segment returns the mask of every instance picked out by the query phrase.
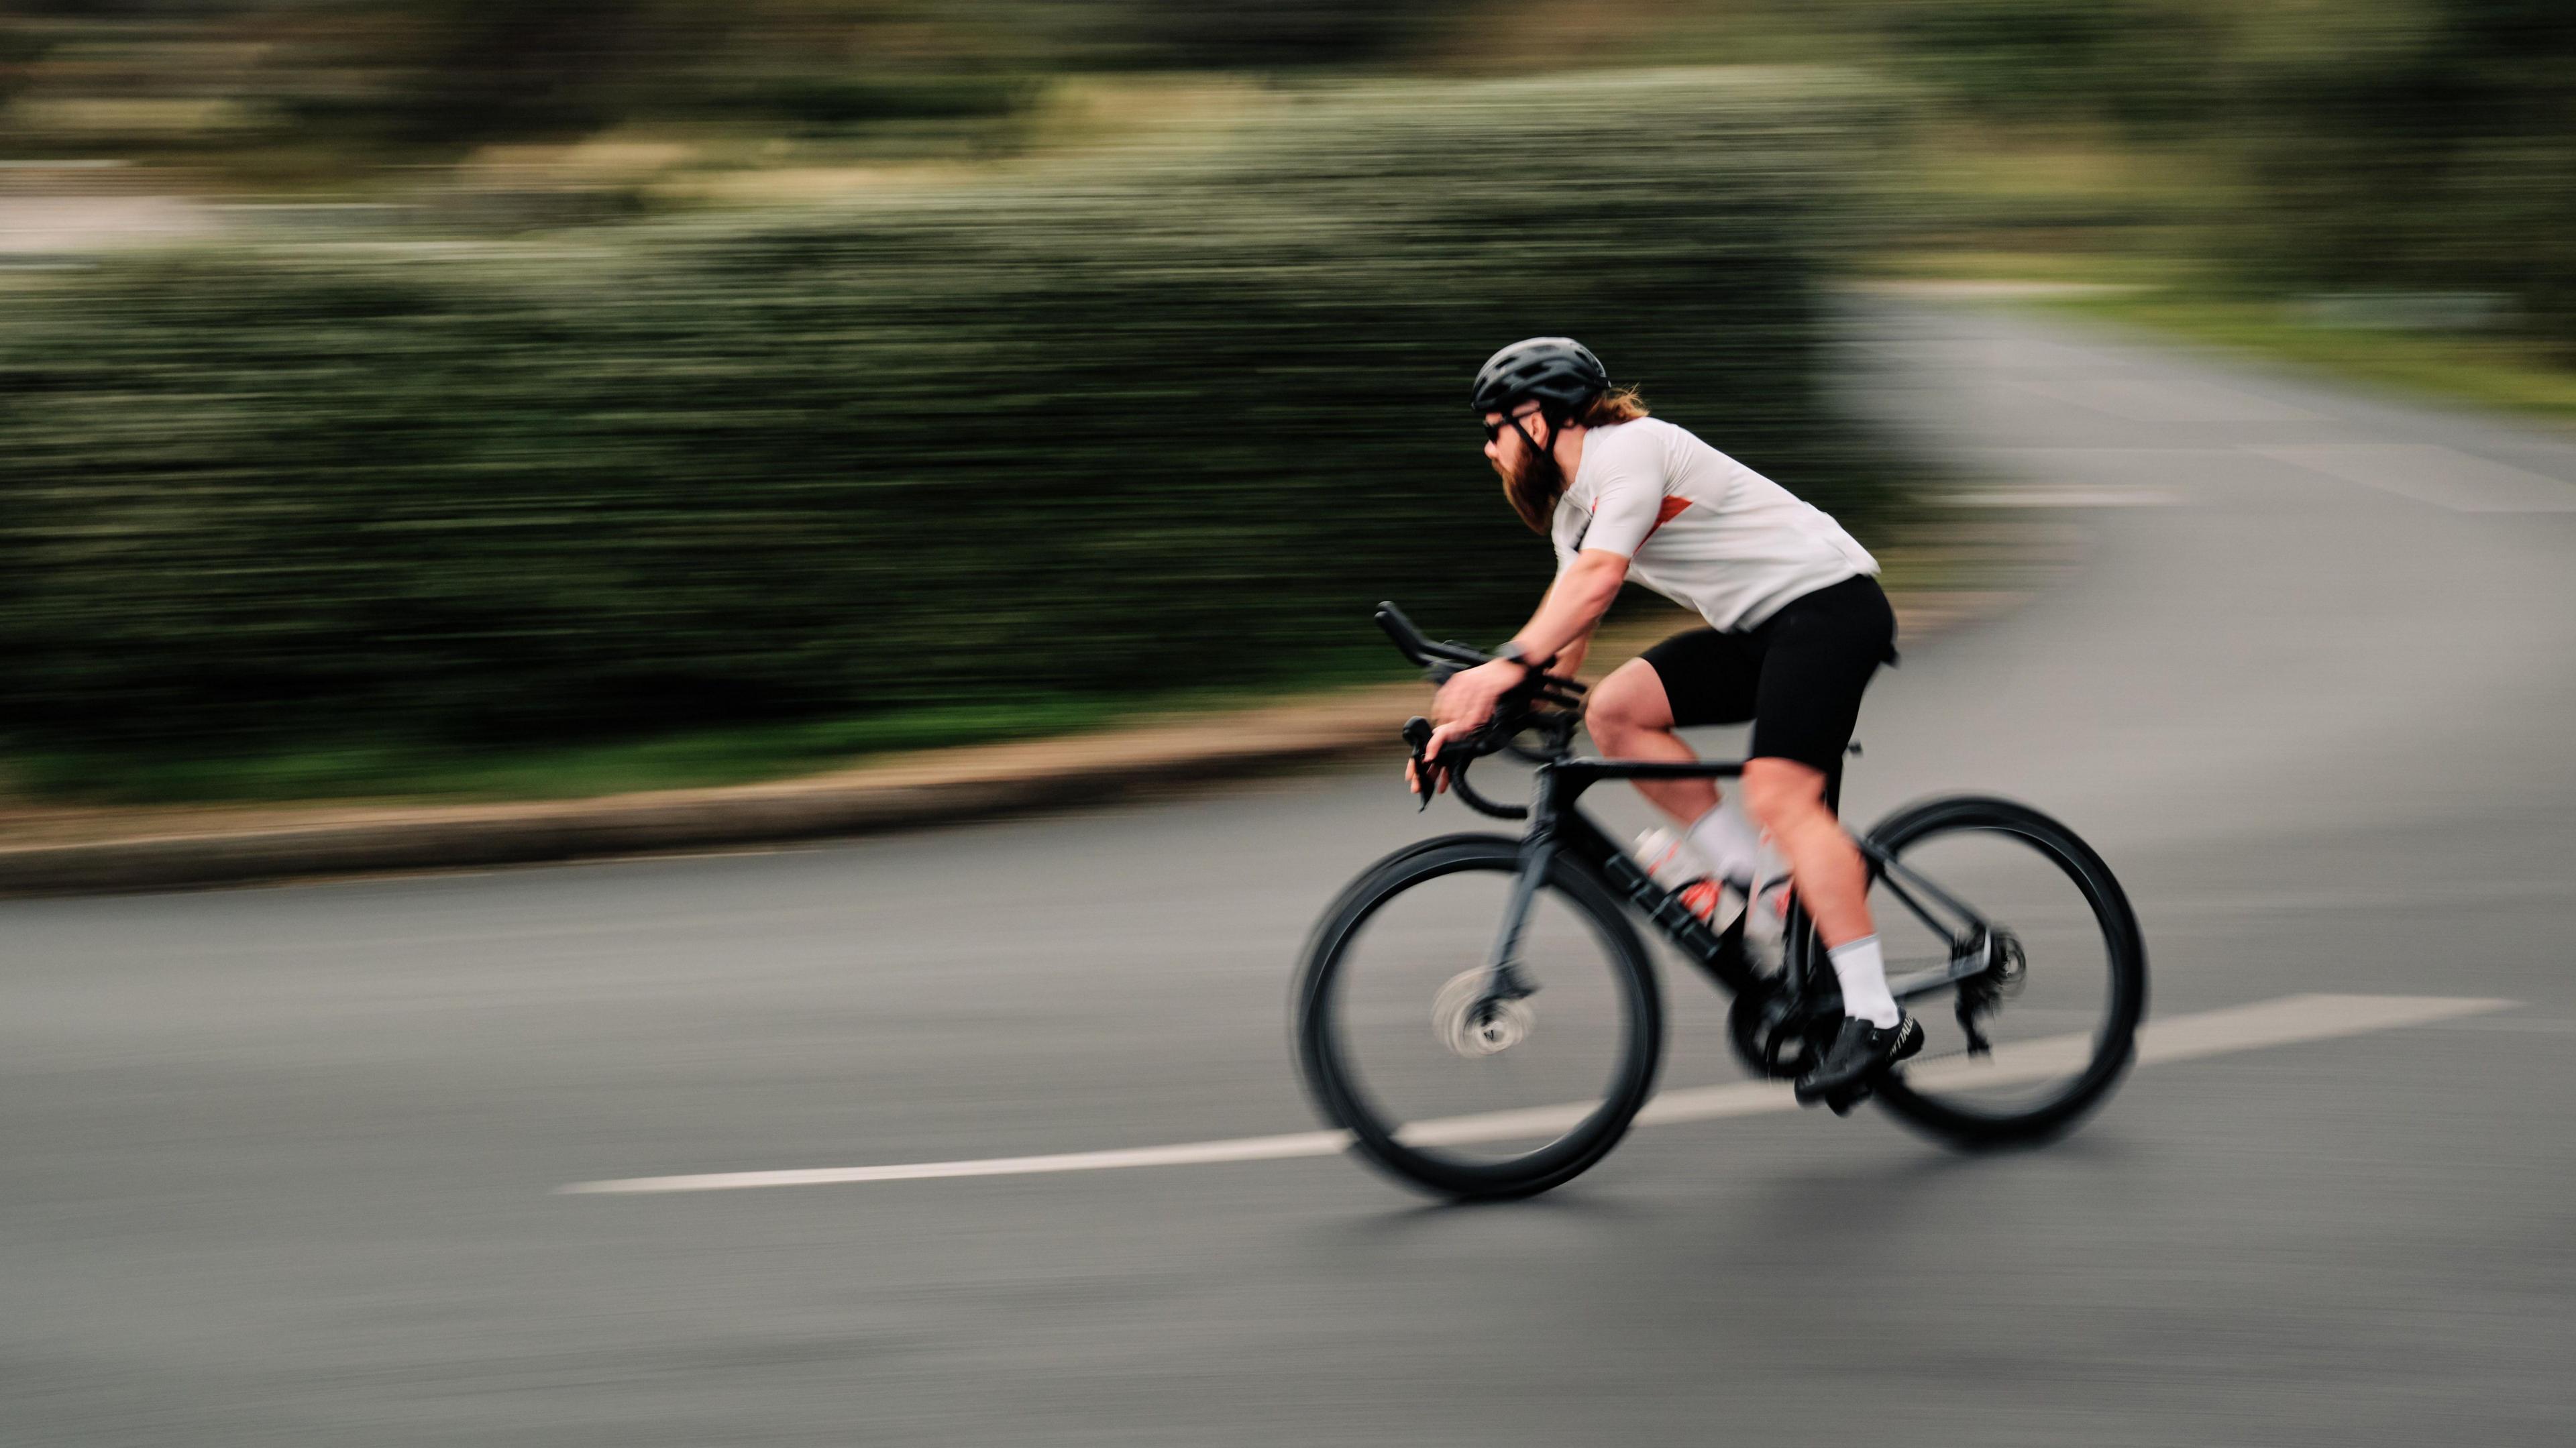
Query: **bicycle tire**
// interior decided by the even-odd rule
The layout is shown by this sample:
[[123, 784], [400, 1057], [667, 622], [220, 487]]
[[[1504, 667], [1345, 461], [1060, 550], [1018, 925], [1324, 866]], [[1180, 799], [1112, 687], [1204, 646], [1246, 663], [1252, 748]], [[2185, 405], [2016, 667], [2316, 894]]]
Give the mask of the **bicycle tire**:
[[1397, 851], [1364, 870], [1328, 907], [1305, 943], [1295, 993], [1296, 1043], [1301, 1075], [1325, 1121], [1351, 1132], [1353, 1149], [1364, 1161], [1409, 1187], [1452, 1200], [1490, 1200], [1530, 1196], [1560, 1186], [1596, 1164], [1617, 1144], [1653, 1090], [1662, 1044], [1661, 994], [1647, 954], [1616, 895], [1591, 869], [1561, 854], [1553, 862], [1545, 888], [1585, 920], [1605, 950], [1624, 1013], [1620, 1061], [1600, 1104], [1569, 1131], [1537, 1151], [1499, 1162], [1468, 1161], [1401, 1140], [1402, 1123], [1385, 1120], [1351, 1066], [1336, 1028], [1336, 981], [1359, 932], [1381, 908], [1413, 886], [1465, 871], [1516, 873], [1520, 864], [1521, 841], [1489, 833], [1438, 837]]
[[[1980, 830], [2013, 837], [2037, 850], [2075, 884], [2100, 927], [2109, 979], [2102, 1020], [2094, 1033], [2090, 1058], [2063, 1091], [2029, 1107], [2003, 1111], [1981, 1110], [1911, 1084], [1902, 1067], [1877, 1084], [1875, 1100], [1907, 1125], [1955, 1147], [1972, 1150], [2030, 1143], [2060, 1135], [2100, 1104], [2118, 1084], [2135, 1055], [2135, 1033], [2146, 1012], [2148, 987], [2146, 953], [2136, 916], [2122, 888], [2100, 856], [2067, 826], [2028, 806], [1990, 796], [1954, 796], [1922, 802], [1899, 810], [1876, 824], [1867, 838], [1892, 855], [1945, 834]], [[1811, 967], [1830, 979], [1830, 967], [1811, 931], [1806, 937]], [[1873, 860], [1870, 879], [1874, 888], [1883, 872]]]

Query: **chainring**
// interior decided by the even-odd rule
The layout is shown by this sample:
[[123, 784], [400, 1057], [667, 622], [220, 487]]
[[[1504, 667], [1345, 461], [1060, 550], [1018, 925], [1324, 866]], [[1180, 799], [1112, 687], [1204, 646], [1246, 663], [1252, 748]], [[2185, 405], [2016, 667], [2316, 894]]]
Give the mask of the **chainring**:
[[1795, 1015], [1784, 992], [1775, 984], [1738, 994], [1728, 1012], [1729, 1038], [1742, 1063], [1756, 1074], [1770, 1079], [1793, 1080], [1805, 1074], [1819, 1058], [1824, 1044], [1815, 1037], [1813, 1019]]

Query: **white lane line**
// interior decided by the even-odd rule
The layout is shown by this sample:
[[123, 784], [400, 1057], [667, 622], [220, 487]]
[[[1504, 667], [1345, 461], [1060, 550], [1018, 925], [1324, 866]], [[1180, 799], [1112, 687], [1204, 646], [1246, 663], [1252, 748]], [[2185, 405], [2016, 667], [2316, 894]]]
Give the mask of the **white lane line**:
[[[1036, 1156], [635, 1178], [574, 1183], [557, 1189], [562, 1194], [642, 1194], [1040, 1174], [1332, 1156], [1348, 1146], [1347, 1132], [1315, 1131], [1282, 1135]], [[2138, 1060], [2154, 1064], [2344, 1037], [2504, 1010], [2518, 1003], [2506, 999], [2363, 995], [2311, 994], [2151, 1021], [2140, 1031]], [[1987, 1062], [1949, 1057], [1910, 1068], [1909, 1079], [1926, 1087], [2011, 1085], [2064, 1074], [2086, 1059], [2089, 1035], [2075, 1033], [2001, 1046]], [[1798, 1109], [1786, 1083], [1752, 1081], [1662, 1092], [1637, 1115], [1638, 1127], [1691, 1122]], [[1414, 1122], [1404, 1133], [1408, 1140], [1432, 1146], [1508, 1140], [1563, 1128], [1582, 1118], [1588, 1106], [1567, 1105]]]
[[795, 1169], [627, 1179], [576, 1183], [557, 1189], [562, 1193], [658, 1193], [1073, 1172], [1156, 1166], [1206, 1164], [1334, 1155], [1348, 1145], [1346, 1132], [1320, 1131], [1276, 1136], [1022, 1157], [851, 1167]]

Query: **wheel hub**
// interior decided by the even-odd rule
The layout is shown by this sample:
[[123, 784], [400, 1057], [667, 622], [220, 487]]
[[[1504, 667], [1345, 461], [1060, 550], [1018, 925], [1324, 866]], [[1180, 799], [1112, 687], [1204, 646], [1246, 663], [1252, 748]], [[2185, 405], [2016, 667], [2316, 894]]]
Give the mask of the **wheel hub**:
[[1435, 998], [1431, 1019], [1437, 1038], [1455, 1055], [1471, 1058], [1491, 1056], [1511, 1049], [1525, 1041], [1534, 1029], [1536, 1013], [1526, 997], [1498, 996], [1491, 991], [1493, 971], [1480, 966], [1459, 974], [1444, 985]]

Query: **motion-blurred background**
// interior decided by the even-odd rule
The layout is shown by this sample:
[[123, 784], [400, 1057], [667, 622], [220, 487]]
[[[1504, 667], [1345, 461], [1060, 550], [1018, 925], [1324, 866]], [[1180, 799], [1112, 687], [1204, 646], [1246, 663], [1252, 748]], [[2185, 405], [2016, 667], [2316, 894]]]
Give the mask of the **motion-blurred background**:
[[[328, 883], [0, 900], [0, 1446], [683, 1448], [760, 1444], [1335, 1445], [2566, 1445], [2576, 1414], [2575, 1172], [2576, 822], [2576, 2], [2485, 0], [0, 0], [0, 894], [335, 871]], [[1856, 825], [1933, 792], [2026, 799], [2100, 850], [2143, 921], [2152, 983], [2140, 1067], [2100, 1114], [2045, 1150], [1960, 1157], [1879, 1114], [1802, 1113], [1737, 1067], [1728, 1001], [1667, 970], [1665, 1087], [1712, 1089], [1569, 1187], [1508, 1209], [1430, 1208], [1330, 1154], [1282, 1029], [1300, 940], [1371, 857], [1481, 820], [1402, 795], [1393, 727], [1421, 693], [1368, 614], [1395, 597], [1430, 631], [1490, 643], [1524, 616], [1552, 561], [1497, 495], [1466, 395], [1491, 350], [1536, 332], [1578, 334], [1666, 415], [1837, 513], [1883, 559], [1901, 607], [1958, 606], [1872, 685], [1846, 803]], [[490, 860], [627, 848], [699, 798], [456, 806], [793, 777], [859, 759], [883, 773], [729, 795], [747, 818], [842, 787], [950, 801], [874, 753], [1081, 730], [1186, 708], [1203, 761], [1278, 741], [1230, 706], [1289, 695], [1383, 744], [1336, 772], [822, 845], [474, 872]], [[1482, 967], [1492, 928], [1424, 908], [1369, 944], [1434, 984]], [[2039, 945], [2030, 990], [1994, 1028], [2008, 1052], [2097, 1018]], [[1126, 756], [1129, 781], [1173, 752], [1143, 728], [1000, 753]], [[1578, 980], [1556, 977], [1536, 1044], [1580, 1039]], [[1389, 997], [1387, 1038], [1430, 1048], [1433, 999]], [[1609, 788], [1585, 799], [1624, 838], [1646, 806]]]
[[1383, 671], [1365, 605], [1392, 594], [1441, 627], [1495, 630], [1528, 603], [1549, 562], [1496, 498], [1462, 401], [1473, 365], [1502, 340], [1541, 330], [1584, 336], [1658, 406], [1902, 554], [1946, 481], [1861, 424], [1829, 379], [1842, 286], [2054, 285], [2054, 303], [2514, 405], [2576, 411], [2576, 11], [2560, 0], [1724, 0], [1368, 5], [1341, 0], [525, 0], [512, 4], [314, 0], [20, 0], [0, 21], [0, 795], [58, 801], [559, 793], [759, 778], [871, 750], [1079, 727], [1135, 710]]

